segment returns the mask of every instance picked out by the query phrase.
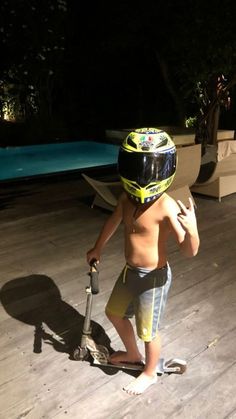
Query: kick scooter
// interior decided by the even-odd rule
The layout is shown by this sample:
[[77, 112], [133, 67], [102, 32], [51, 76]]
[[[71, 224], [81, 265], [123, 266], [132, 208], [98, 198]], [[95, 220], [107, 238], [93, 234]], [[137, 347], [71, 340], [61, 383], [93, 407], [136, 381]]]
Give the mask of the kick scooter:
[[[95, 259], [90, 262], [90, 270], [89, 274], [90, 278], [90, 285], [86, 287], [87, 300], [86, 305], [86, 310], [80, 346], [75, 349], [73, 353], [73, 359], [75, 360], [82, 361], [88, 359], [90, 354], [93, 359], [93, 364], [103, 367], [110, 367], [125, 370], [132, 370], [143, 371], [145, 364], [143, 363], [123, 363], [113, 364], [109, 362], [110, 352], [105, 346], [96, 344], [92, 337], [91, 318], [93, 295], [99, 294], [99, 286], [98, 277], [99, 273]], [[161, 357], [156, 369], [156, 373], [160, 375], [173, 373], [178, 374], [182, 374], [186, 371], [187, 365], [186, 361], [176, 358], [166, 361]]]

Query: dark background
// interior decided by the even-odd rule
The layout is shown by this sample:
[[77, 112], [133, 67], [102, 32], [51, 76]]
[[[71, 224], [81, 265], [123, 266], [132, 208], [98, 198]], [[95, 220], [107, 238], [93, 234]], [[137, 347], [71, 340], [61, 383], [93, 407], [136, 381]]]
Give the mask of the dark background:
[[[199, 112], [199, 105], [194, 88], [198, 80], [204, 83], [223, 72], [228, 79], [233, 78], [236, 73], [235, 66], [236, 59], [235, 4], [231, 0], [208, 2], [191, 0], [174, 2], [158, 0], [154, 2], [138, 2], [134, 3], [122, 1], [115, 5], [104, 1], [82, 3], [74, 0], [22, 1], [5, 0], [1, 6], [1, 17], [0, 34], [2, 57], [0, 67], [0, 99], [3, 104], [3, 85], [10, 82], [16, 96], [21, 89], [21, 102], [24, 109], [24, 116], [8, 123], [2, 116], [0, 123], [0, 144], [5, 145], [53, 141], [59, 138], [65, 140], [88, 138], [104, 139], [106, 128], [131, 128], [145, 126], [184, 125], [184, 119]], [[220, 128], [234, 129], [236, 108], [234, 87], [230, 90], [231, 106], [227, 111], [222, 107], [220, 118]], [[36, 111], [29, 102], [29, 85], [33, 89]]]

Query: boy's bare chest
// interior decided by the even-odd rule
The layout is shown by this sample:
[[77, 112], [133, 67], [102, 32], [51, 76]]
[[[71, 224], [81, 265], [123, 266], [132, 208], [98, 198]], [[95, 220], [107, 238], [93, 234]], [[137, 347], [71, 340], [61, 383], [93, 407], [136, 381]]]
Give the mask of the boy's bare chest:
[[132, 233], [142, 233], [152, 231], [153, 233], [153, 229], [157, 229], [161, 226], [163, 221], [163, 217], [161, 213], [155, 205], [146, 208], [141, 206], [134, 207], [133, 205], [128, 205], [123, 212], [123, 221], [126, 228]]

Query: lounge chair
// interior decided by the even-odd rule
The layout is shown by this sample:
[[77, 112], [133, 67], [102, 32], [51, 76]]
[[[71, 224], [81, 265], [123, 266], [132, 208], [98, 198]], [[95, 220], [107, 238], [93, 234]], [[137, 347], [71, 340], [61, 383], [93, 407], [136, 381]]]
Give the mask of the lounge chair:
[[176, 200], [181, 200], [187, 207], [189, 203], [188, 198], [190, 197], [194, 200], [190, 190], [190, 188], [195, 182], [198, 176], [200, 170], [201, 158], [201, 146], [202, 145], [198, 144], [188, 146], [179, 148], [177, 148], [178, 163], [175, 177], [173, 182], [168, 190], [168, 194]]
[[120, 181], [115, 182], [115, 181], [112, 182], [108, 182], [96, 180], [82, 173], [83, 178], [86, 180], [96, 193], [92, 203], [91, 207], [97, 206], [105, 209], [112, 210], [113, 210], [117, 203], [118, 198], [122, 191], [122, 186]]
[[[209, 161], [205, 163], [203, 160], [201, 168], [201, 177], [191, 188], [192, 192], [201, 194], [217, 198], [221, 202], [221, 198], [228, 195], [236, 192], [236, 140], [219, 141], [217, 145], [217, 150], [215, 150], [215, 156], [208, 159]], [[208, 175], [210, 166], [212, 169], [209, 176], [209, 173]], [[204, 172], [206, 176], [204, 181]]]
[[[198, 144], [177, 149], [178, 159], [178, 163], [175, 177], [173, 182], [168, 190], [168, 194], [174, 198], [175, 200], [180, 199], [184, 204], [188, 205], [188, 198], [192, 196], [190, 190], [190, 186], [193, 185], [197, 178], [200, 169], [201, 155], [201, 146]], [[92, 206], [98, 206], [106, 209], [111, 210], [116, 206], [118, 197], [122, 190], [121, 182], [107, 182], [96, 180], [82, 173], [83, 177], [96, 192], [92, 205]]]

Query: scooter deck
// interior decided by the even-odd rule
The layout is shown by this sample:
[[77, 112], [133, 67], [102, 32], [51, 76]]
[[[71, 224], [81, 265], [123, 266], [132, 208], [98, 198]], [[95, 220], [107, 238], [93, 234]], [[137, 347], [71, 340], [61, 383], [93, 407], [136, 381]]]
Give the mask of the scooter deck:
[[[141, 362], [139, 363], [119, 363], [115, 364], [111, 363], [107, 360], [99, 360], [95, 358], [92, 359], [94, 359], [93, 363], [94, 365], [98, 365], [106, 367], [116, 368], [122, 370], [128, 370], [139, 371], [143, 371], [145, 364]], [[163, 375], [165, 371], [164, 370], [164, 359], [160, 359], [156, 369], [156, 373], [159, 375]]]
[[[107, 367], [116, 368], [122, 370], [143, 371], [145, 364], [144, 362], [136, 363], [121, 363], [113, 364], [109, 362], [108, 357], [103, 352], [102, 354], [97, 352], [91, 352], [93, 359], [93, 364], [102, 366]], [[162, 375], [168, 373], [182, 374], [186, 371], [187, 365], [186, 361], [179, 359], [173, 359], [166, 361], [161, 357], [156, 368], [156, 375]]]

